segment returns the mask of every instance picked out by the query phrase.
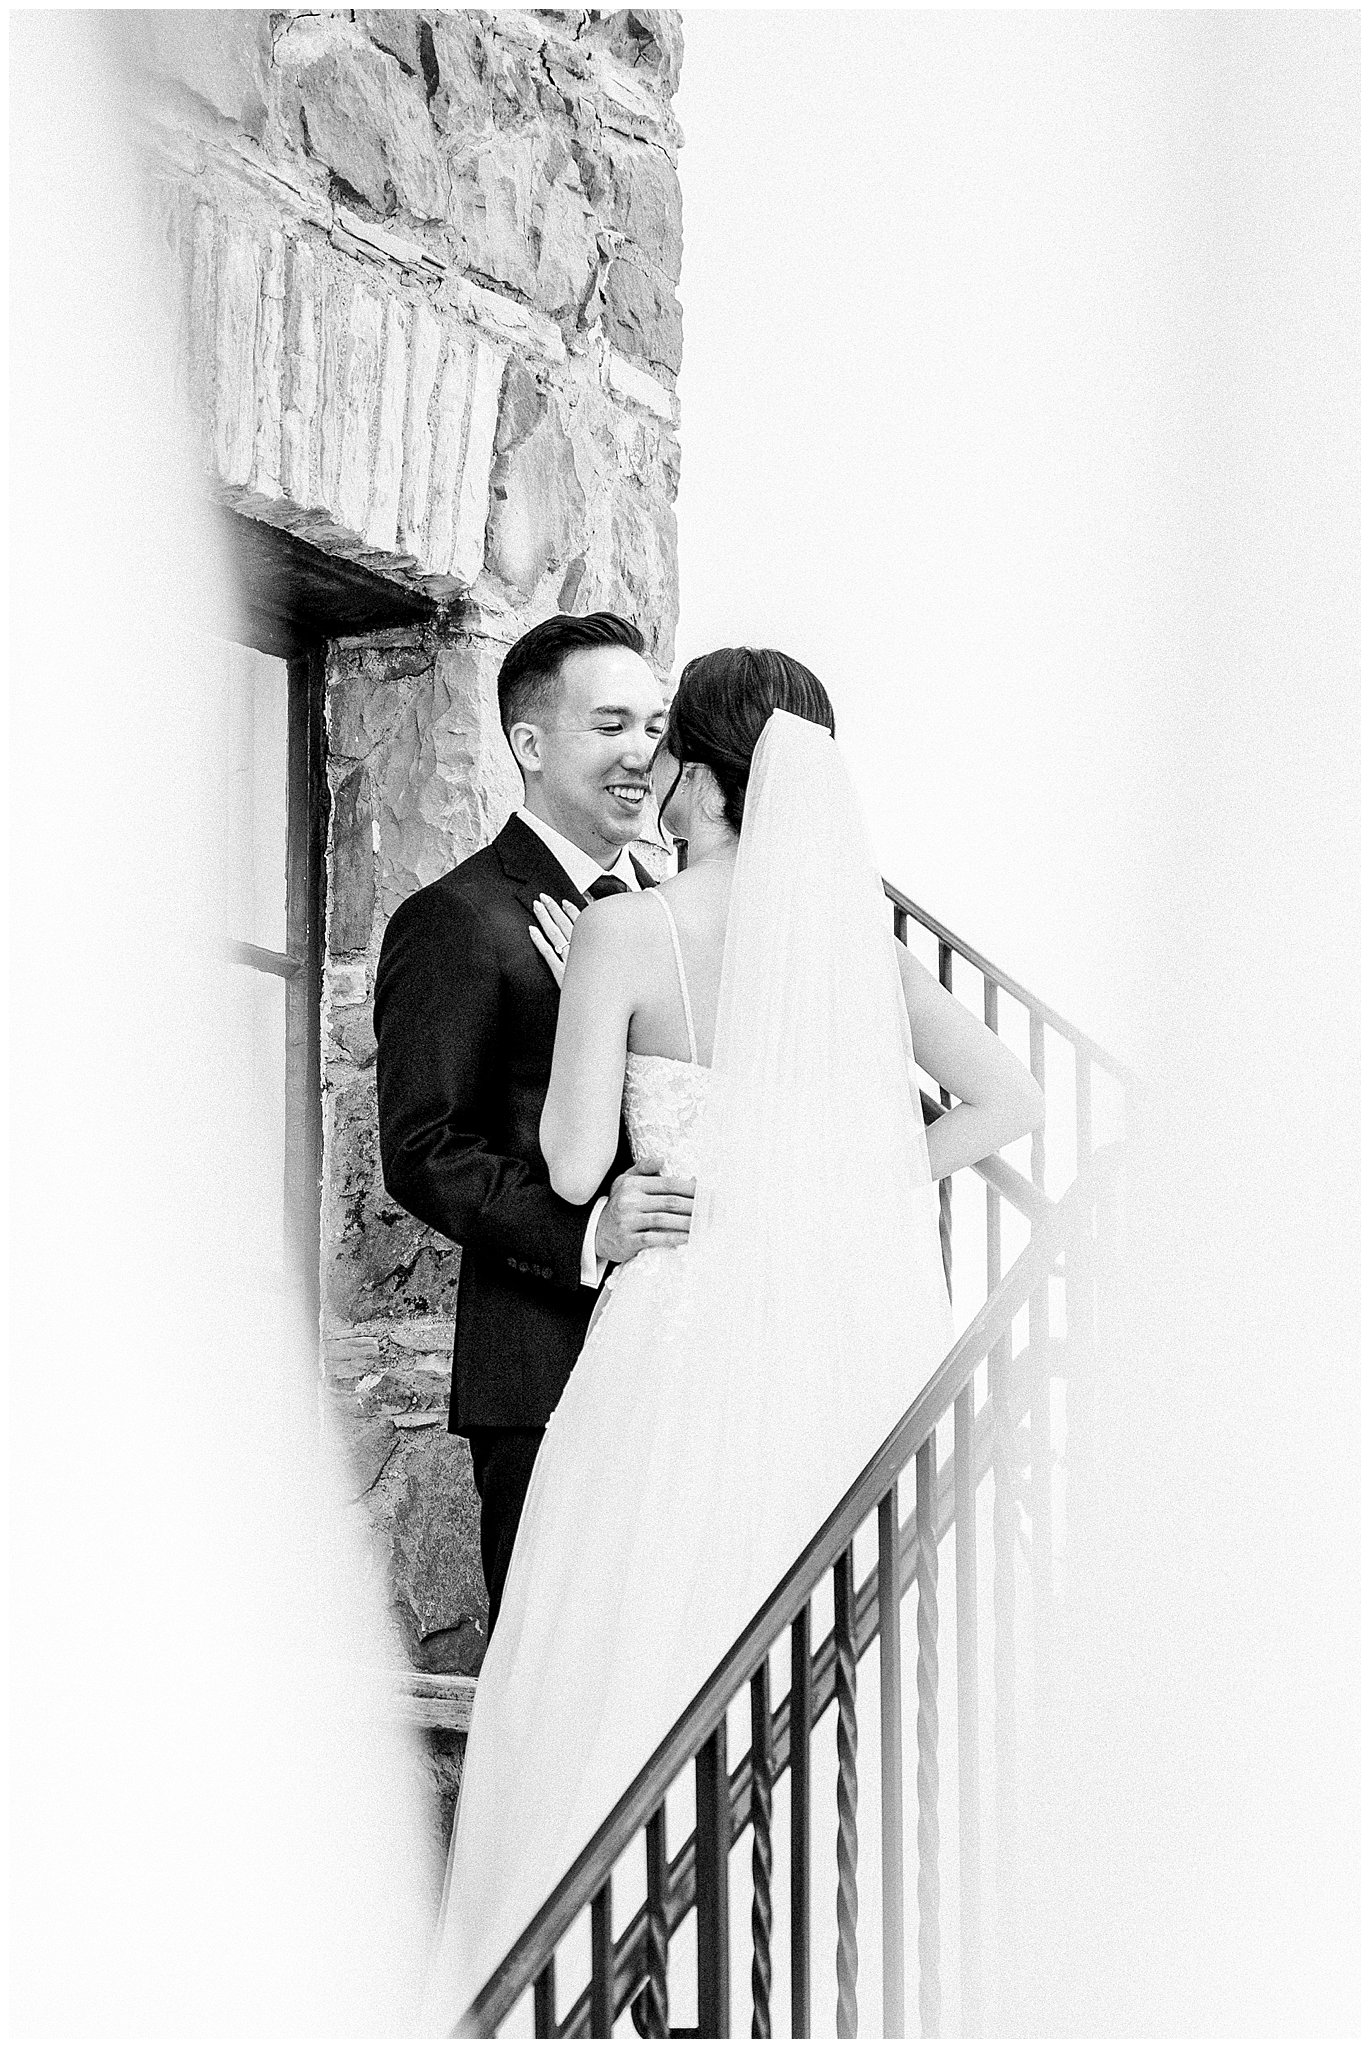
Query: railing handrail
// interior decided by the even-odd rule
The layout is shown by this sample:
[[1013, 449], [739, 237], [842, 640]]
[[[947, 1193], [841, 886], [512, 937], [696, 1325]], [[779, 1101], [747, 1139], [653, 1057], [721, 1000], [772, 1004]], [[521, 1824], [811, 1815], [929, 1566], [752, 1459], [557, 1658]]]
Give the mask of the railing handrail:
[[661, 1804], [670, 1785], [719, 1724], [730, 1702], [807, 1602], [827, 1572], [930, 1435], [1034, 1289], [1041, 1285], [1093, 1200], [1102, 1172], [1111, 1165], [1112, 1146], [1097, 1152], [1060, 1199], [1037, 1224], [1028, 1243], [897, 1424], [685, 1710], [459, 2020], [455, 2033], [469, 2037], [492, 2033], [544, 1968], [577, 1916], [599, 1891], [625, 1848]]
[[898, 910], [915, 919], [919, 924], [986, 977], [996, 987], [1009, 995], [1040, 1018], [1061, 1036], [1086, 1053], [1092, 1061], [1127, 1087], [1134, 1085], [1135, 1077], [1127, 1065], [1014, 978], [997, 967], [984, 955], [957, 935], [944, 923], [887, 880], [883, 884], [885, 896]]

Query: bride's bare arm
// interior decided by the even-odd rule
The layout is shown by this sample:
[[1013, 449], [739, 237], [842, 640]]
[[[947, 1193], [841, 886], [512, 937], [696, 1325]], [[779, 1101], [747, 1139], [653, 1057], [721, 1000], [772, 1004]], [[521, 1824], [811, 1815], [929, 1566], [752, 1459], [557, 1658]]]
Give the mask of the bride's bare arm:
[[592, 903], [576, 920], [565, 967], [551, 1076], [540, 1125], [540, 1143], [554, 1191], [567, 1201], [592, 1201], [616, 1157], [628, 1035], [632, 1012], [631, 971], [636, 923], [631, 897]]
[[954, 1107], [928, 1128], [927, 1141], [932, 1178], [938, 1179], [976, 1162], [1043, 1124], [1046, 1099], [1037, 1083], [1001, 1040], [950, 994], [904, 945], [895, 943], [915, 1053], [920, 1066], [957, 1099]]

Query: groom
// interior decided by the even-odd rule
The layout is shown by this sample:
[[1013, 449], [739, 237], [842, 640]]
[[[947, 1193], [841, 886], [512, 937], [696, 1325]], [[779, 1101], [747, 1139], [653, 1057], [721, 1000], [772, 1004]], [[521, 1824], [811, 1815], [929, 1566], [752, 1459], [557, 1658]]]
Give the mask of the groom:
[[461, 1246], [449, 1429], [468, 1438], [481, 1506], [481, 1550], [493, 1630], [537, 1447], [581, 1348], [596, 1294], [610, 1264], [632, 1259], [650, 1232], [689, 1233], [688, 1184], [634, 1168], [624, 1135], [604, 1189], [591, 1205], [569, 1205], [551, 1190], [539, 1143], [539, 1125], [550, 1074], [560, 994], [531, 936], [539, 894], [582, 906], [593, 896], [651, 886], [651, 878], [627, 851], [650, 815], [649, 767], [665, 723], [665, 703], [635, 625], [605, 612], [545, 619], [511, 646], [499, 673], [501, 723], [522, 776], [525, 800], [492, 843], [399, 905], [386, 930], [378, 966], [374, 1011], [382, 1172], [386, 1190], [402, 1207]]

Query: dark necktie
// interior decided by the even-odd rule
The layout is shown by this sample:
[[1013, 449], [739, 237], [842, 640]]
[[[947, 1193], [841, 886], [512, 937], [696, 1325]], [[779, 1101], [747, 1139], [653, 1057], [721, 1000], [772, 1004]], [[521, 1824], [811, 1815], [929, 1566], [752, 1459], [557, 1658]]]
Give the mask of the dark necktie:
[[597, 900], [619, 893], [627, 893], [628, 885], [622, 878], [609, 874], [599, 876], [586, 893], [589, 900]]

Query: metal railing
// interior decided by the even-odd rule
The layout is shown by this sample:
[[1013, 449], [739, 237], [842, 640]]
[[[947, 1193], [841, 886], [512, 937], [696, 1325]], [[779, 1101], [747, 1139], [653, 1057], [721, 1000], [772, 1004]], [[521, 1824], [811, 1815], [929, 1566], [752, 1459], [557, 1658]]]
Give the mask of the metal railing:
[[[939, 979], [950, 990], [958, 958], [981, 977], [985, 1023], [998, 1031], [1001, 994], [1026, 1011], [1029, 1063], [1051, 1106], [1047, 1032], [1074, 1051], [1075, 1173], [1057, 1201], [1046, 1193], [1046, 1133], [1032, 1134], [1029, 1177], [998, 1158], [976, 1168], [984, 1183], [985, 1298], [916, 1400], [760, 1609], [453, 2029], [463, 2037], [495, 2033], [531, 1987], [537, 2036], [606, 2038], [627, 2008], [640, 2034], [727, 2037], [732, 2024], [728, 1852], [751, 1829], [751, 2034], [771, 2035], [775, 1797], [788, 1772], [790, 2033], [811, 2034], [812, 1734], [831, 1707], [836, 1713], [836, 2034], [857, 2033], [857, 1669], [862, 1656], [878, 1643], [882, 1999], [885, 2036], [905, 2035], [903, 1597], [916, 1587], [917, 1999], [921, 2034], [938, 2034], [942, 2019], [938, 1689], [940, 1544], [954, 1535], [959, 1855], [959, 2032], [982, 2032], [985, 2006], [981, 1838], [977, 1496], [983, 1479], [993, 1481], [995, 1951], [999, 2020], [1011, 2013], [1018, 1884], [1017, 1553], [1029, 1552], [1036, 1699], [1050, 1698], [1053, 1630], [1052, 1384], [1067, 1368], [1078, 1405], [1067, 1417], [1068, 1441], [1086, 1450], [1101, 1268], [1095, 1252], [1115, 1230], [1120, 1144], [1094, 1144], [1094, 1078], [1106, 1075], [1124, 1104], [1130, 1076], [1117, 1060], [887, 883], [897, 938], [908, 944], [910, 919], [937, 943]], [[671, 2028], [668, 1993], [670, 1941], [695, 1913], [697, 2025]], [[565, 1936], [590, 1908], [590, 1978], [558, 2013], [557, 1956]], [[642, 1837], [646, 1901], [616, 1937], [613, 1932], [614, 1866]], [[695, 1827], [673, 1858], [667, 1854], [666, 1793], [693, 1765]], [[751, 1745], [730, 1774], [727, 1763], [727, 1712], [747, 1692]], [[1027, 1242], [1003, 1271], [1003, 1203], [1031, 1226]], [[813, 1597], [831, 1575], [833, 1628], [813, 1646]], [[789, 1637], [789, 1693], [771, 1706], [771, 1653]], [[856, 1535], [875, 1516], [878, 1561], [858, 1584]], [[950, 1181], [940, 1187], [941, 1248], [950, 1288], [953, 1210]], [[1065, 1286], [1066, 1336], [1051, 1336], [1050, 1285], [1057, 1276]], [[900, 1521], [899, 1479], [913, 1466], [915, 1510]], [[939, 1467], [937, 1426], [950, 1423], [953, 1447]], [[1014, 1320], [1026, 1309], [1027, 1344], [1014, 1354]]]

